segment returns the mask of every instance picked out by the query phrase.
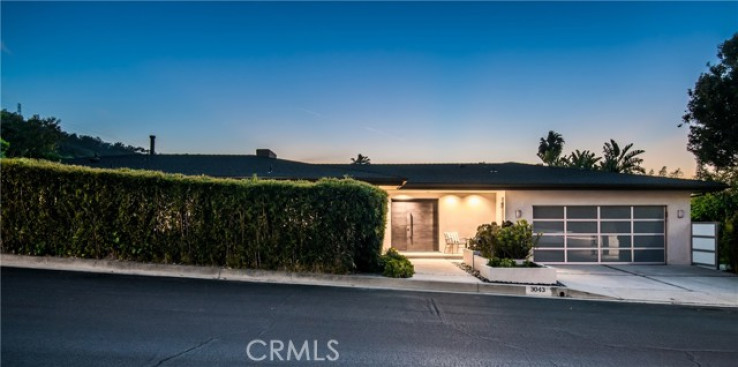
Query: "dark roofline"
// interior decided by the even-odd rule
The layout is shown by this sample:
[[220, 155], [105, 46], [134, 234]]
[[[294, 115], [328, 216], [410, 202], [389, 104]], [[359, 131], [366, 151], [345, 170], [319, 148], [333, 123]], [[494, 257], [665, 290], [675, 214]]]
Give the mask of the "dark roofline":
[[251, 155], [162, 154], [153, 156], [135, 154], [127, 156], [103, 157], [98, 161], [92, 163], [88, 158], [64, 160], [64, 163], [103, 168], [123, 168], [156, 170], [173, 173], [249, 179], [254, 176], [264, 179], [316, 181], [322, 177], [339, 178], [348, 177], [375, 185], [394, 186], [402, 190], [578, 190], [715, 192], [725, 189], [727, 185], [716, 182], [603, 172], [518, 163], [461, 163], [381, 164], [360, 165], [352, 164], [317, 164]]
[[501, 185], [487, 184], [454, 184], [432, 183], [418, 183], [414, 184], [407, 184], [399, 189], [410, 190], [448, 190], [452, 189], [459, 190], [540, 190], [580, 191], [599, 190], [624, 191], [662, 191], [713, 192], [722, 190], [729, 187], [723, 184], [695, 187], [696, 186], [674, 187], [670, 187], [647, 185], [630, 185], [626, 186], [613, 184], [562, 184], [558, 185], [550, 184], [526, 184], [518, 183]]

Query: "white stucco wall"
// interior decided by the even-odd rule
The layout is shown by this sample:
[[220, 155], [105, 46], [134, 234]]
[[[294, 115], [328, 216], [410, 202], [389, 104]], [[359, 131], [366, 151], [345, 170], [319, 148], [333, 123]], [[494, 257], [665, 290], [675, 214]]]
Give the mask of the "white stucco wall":
[[[523, 190], [513, 191], [507, 190], [505, 194], [505, 214], [508, 220], [525, 219], [532, 223], [532, 206], [537, 205], [653, 205], [666, 206], [667, 210], [666, 227], [666, 264], [691, 264], [690, 241], [690, 192], [680, 191], [557, 191], [550, 190], [544, 191], [529, 191]], [[684, 218], [678, 218], [677, 214], [680, 209], [684, 212]], [[515, 213], [518, 209], [522, 212], [521, 218], [516, 218]]]
[[438, 224], [439, 228], [438, 245], [439, 251], [443, 251], [445, 247], [444, 232], [458, 232], [461, 238], [468, 238], [474, 236], [479, 225], [495, 221], [500, 222], [498, 215], [502, 214], [496, 199], [499, 192], [450, 192], [434, 191], [402, 190], [383, 188], [387, 191], [390, 197], [388, 204], [389, 211], [387, 217], [383, 247], [386, 251], [391, 245], [391, 200], [432, 199], [438, 199]]

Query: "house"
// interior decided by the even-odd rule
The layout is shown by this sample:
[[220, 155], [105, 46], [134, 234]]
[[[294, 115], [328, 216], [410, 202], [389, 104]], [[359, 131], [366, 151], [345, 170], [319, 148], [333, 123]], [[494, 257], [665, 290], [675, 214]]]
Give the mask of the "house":
[[445, 251], [444, 231], [458, 232], [461, 237], [473, 237], [479, 224], [524, 219], [533, 224], [534, 230], [543, 234], [534, 253], [534, 260], [545, 263], [625, 263], [690, 264], [690, 198], [692, 194], [723, 190], [725, 186], [715, 182], [612, 173], [514, 163], [410, 164], [312, 164], [280, 159], [269, 149], [258, 149], [255, 155], [131, 155], [90, 159], [72, 159], [64, 163], [104, 168], [127, 168], [219, 177], [246, 178], [256, 177], [283, 180], [315, 180], [325, 177], [349, 177], [376, 185], [389, 193], [389, 209], [384, 244], [385, 248], [394, 247], [402, 251]]

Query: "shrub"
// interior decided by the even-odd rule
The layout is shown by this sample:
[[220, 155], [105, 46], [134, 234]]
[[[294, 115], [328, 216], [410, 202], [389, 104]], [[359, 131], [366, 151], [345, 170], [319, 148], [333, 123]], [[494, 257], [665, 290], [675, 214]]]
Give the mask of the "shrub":
[[523, 219], [514, 224], [509, 221], [504, 222], [502, 226], [498, 226], [495, 222], [479, 226], [476, 235], [470, 242], [470, 249], [480, 251], [481, 256], [492, 259], [496, 257], [502, 259], [528, 259], [532, 248], [536, 246], [541, 234], [533, 235], [532, 227]]
[[515, 267], [540, 267], [533, 262], [526, 260], [519, 264], [516, 260], [508, 258], [491, 257], [486, 265], [493, 267], [502, 267], [506, 268]]
[[481, 256], [488, 258], [493, 258], [493, 250], [496, 246], [497, 240], [497, 233], [500, 227], [498, 226], [496, 222], [491, 222], [493, 223], [480, 225], [477, 229], [477, 232], [474, 238], [470, 240], [470, 250], [479, 251]]
[[380, 263], [383, 268], [382, 274], [387, 277], [400, 278], [408, 278], [414, 276], [414, 267], [407, 257], [401, 254], [395, 248], [391, 248], [387, 250], [386, 254], [381, 257]]
[[1, 159], [1, 197], [0, 247], [3, 253], [44, 256], [62, 256], [129, 260], [146, 262], [225, 266], [240, 268], [273, 269], [338, 273], [377, 270], [384, 232], [387, 204], [387, 193], [371, 185], [352, 180], [323, 179], [315, 183], [286, 181], [221, 179], [164, 174], [159, 172], [86, 168], [26, 159]]
[[492, 257], [488, 262], [488, 266], [497, 267], [501, 267], [505, 268], [516, 267], [516, 263], [513, 259], [507, 258]]
[[497, 245], [494, 249], [494, 255], [501, 258], [524, 259], [528, 260], [531, 255], [531, 250], [537, 243], [541, 234], [533, 235], [532, 226], [522, 219], [511, 225], [501, 227], [497, 233]]

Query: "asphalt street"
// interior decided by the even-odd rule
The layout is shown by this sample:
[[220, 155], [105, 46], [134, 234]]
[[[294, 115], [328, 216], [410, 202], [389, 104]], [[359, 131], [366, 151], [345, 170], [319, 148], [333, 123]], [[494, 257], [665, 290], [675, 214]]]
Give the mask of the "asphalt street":
[[326, 364], [360, 366], [520, 366], [735, 366], [738, 356], [738, 309], [710, 308], [461, 294], [395, 291], [111, 275], [41, 270], [1, 268], [1, 361], [3, 366], [190, 366], [305, 365]]

